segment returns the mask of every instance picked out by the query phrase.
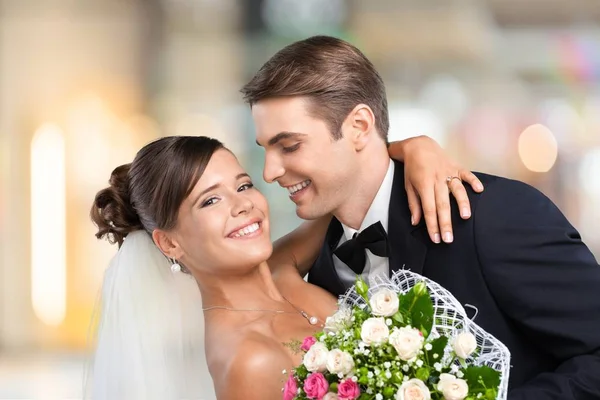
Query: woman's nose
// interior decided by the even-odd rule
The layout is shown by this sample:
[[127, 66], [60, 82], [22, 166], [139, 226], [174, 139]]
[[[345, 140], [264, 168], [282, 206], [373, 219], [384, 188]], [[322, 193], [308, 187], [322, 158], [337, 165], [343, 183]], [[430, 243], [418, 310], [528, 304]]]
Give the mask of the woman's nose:
[[254, 204], [251, 199], [243, 195], [238, 195], [235, 203], [232, 209], [232, 215], [235, 216], [245, 213], [249, 212], [254, 208]]

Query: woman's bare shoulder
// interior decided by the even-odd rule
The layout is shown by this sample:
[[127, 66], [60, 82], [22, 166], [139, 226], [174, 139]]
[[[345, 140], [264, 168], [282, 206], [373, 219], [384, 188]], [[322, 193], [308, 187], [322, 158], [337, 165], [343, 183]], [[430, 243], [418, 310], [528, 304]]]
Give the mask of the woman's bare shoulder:
[[239, 337], [235, 343], [230, 342], [215, 345], [221, 347], [218, 351], [218, 361], [212, 365], [211, 371], [217, 395], [219, 400], [238, 399], [281, 399], [281, 390], [287, 378], [282, 372], [282, 370], [291, 368], [293, 364], [291, 359], [276, 341], [269, 337], [256, 332], [247, 332]]

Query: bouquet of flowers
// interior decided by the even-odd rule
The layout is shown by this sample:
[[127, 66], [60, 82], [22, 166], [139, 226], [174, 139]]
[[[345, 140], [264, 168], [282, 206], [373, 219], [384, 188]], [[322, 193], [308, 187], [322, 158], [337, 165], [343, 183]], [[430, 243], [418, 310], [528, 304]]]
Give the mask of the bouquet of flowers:
[[304, 352], [303, 363], [292, 371], [283, 390], [285, 400], [317, 399], [322, 400], [381, 400], [385, 399], [404, 400], [444, 400], [506, 399], [509, 370], [510, 353], [504, 345], [468, 319], [462, 306], [449, 292], [433, 281], [406, 270], [400, 270], [390, 279], [379, 279], [369, 288], [360, 277], [353, 288], [340, 298], [338, 312], [327, 319], [324, 330], [303, 340], [302, 348]]

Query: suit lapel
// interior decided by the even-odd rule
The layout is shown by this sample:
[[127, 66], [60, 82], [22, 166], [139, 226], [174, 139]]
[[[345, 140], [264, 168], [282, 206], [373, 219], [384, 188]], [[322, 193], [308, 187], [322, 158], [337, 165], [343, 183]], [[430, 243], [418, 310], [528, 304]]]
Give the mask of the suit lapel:
[[320, 253], [315, 263], [316, 268], [313, 267], [309, 275], [309, 282], [314, 283], [328, 291], [336, 296], [342, 295], [346, 290], [345, 286], [338, 275], [333, 262], [333, 253], [343, 233], [343, 229], [340, 223], [334, 216], [331, 221]]
[[390, 276], [394, 272], [400, 269], [408, 269], [416, 273], [422, 273], [427, 251], [426, 242], [423, 238], [426, 237], [426, 228], [423, 221], [413, 227], [410, 222], [410, 211], [408, 205], [408, 200], [405, 189], [404, 176], [404, 164], [394, 161], [395, 165], [394, 177], [389, 209], [388, 234], [388, 239], [390, 255], [389, 260], [389, 267]]

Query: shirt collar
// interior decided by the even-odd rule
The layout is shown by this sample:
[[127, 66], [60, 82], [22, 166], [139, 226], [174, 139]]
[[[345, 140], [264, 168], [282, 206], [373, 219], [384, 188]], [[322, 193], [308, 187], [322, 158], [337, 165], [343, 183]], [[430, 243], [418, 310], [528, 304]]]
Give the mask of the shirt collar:
[[[358, 231], [360, 232], [371, 225], [379, 221], [380, 221], [387, 233], [388, 229], [389, 205], [392, 189], [395, 165], [393, 161], [390, 160], [386, 174], [372, 203], [368, 210]], [[347, 226], [342, 223], [345, 239], [350, 240], [357, 231]]]

